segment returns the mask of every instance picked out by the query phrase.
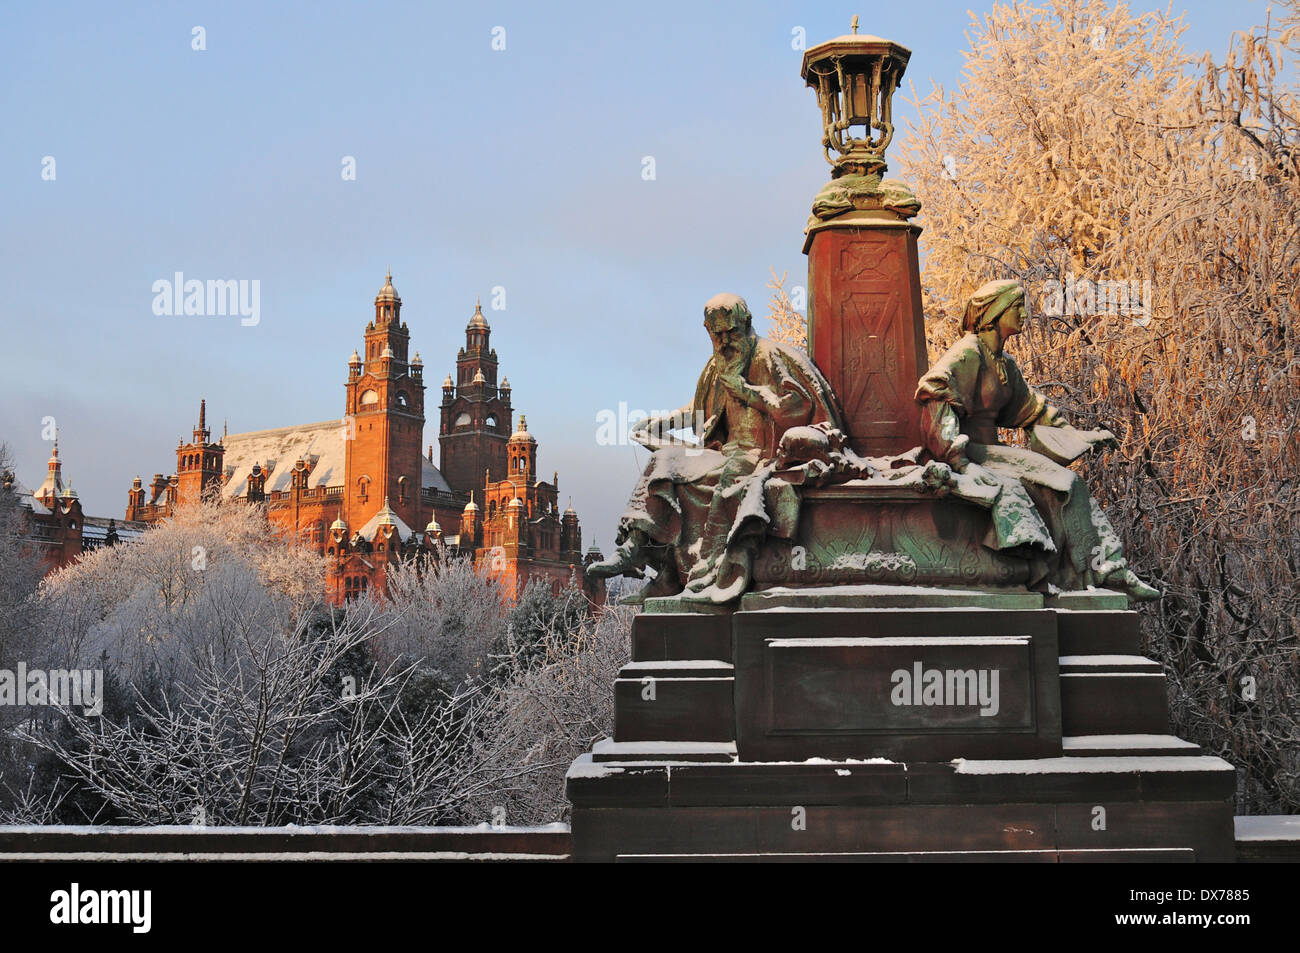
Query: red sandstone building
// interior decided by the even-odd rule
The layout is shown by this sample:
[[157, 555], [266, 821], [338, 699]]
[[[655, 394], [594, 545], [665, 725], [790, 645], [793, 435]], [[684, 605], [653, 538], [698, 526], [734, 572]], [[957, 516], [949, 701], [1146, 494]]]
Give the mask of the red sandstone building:
[[555, 590], [574, 582], [594, 598], [603, 598], [603, 584], [587, 581], [583, 564], [602, 557], [594, 547], [583, 556], [579, 521], [572, 507], [558, 511], [558, 475], [546, 483], [537, 476], [537, 443], [522, 416], [514, 432], [510, 385], [506, 379], [497, 382], [498, 362], [482, 307], [477, 307], [466, 328], [466, 343], [457, 356], [455, 381], [449, 374], [441, 389], [438, 467], [434, 465], [432, 445], [422, 454], [425, 420], [424, 366], [418, 351], [409, 357], [410, 332], [400, 316], [402, 304], [389, 275], [374, 302], [374, 317], [365, 327], [362, 349], [349, 359], [342, 419], [212, 438], [203, 401], [190, 441], [178, 444], [176, 470], [168, 477], [156, 473], [147, 486], [137, 477], [129, 491], [126, 521], [148, 523], [169, 517], [176, 507], [210, 493], [226, 500], [266, 504], [270, 521], [329, 559], [328, 592], [339, 603], [382, 585], [388, 564], [435, 550], [440, 539], [454, 552], [473, 553], [515, 595], [533, 578], [549, 582]]
[[25, 524], [21, 531], [28, 548], [50, 572], [75, 562], [83, 553], [138, 537], [145, 528], [143, 524], [85, 516], [79, 499], [70, 482], [64, 483], [57, 438], [48, 463], [45, 481], [33, 492], [17, 480], [11, 471], [0, 475], [0, 491], [17, 494], [17, 502], [23, 513]]

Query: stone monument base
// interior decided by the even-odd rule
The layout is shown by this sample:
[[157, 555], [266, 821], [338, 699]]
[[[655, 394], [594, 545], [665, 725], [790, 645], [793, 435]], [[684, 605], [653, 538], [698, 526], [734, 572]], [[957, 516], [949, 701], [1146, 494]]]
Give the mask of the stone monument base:
[[1234, 855], [1232, 802], [1236, 774], [1230, 765], [1169, 734], [1164, 677], [1157, 664], [1141, 656], [1137, 620], [1122, 594], [1101, 590], [1047, 597], [1020, 589], [946, 589], [885, 585], [771, 589], [747, 594], [734, 612], [690, 606], [673, 599], [650, 600], [633, 625], [633, 658], [616, 680], [616, 734], [573, 763], [567, 777], [575, 860], [715, 859], [832, 860], [1232, 861]]

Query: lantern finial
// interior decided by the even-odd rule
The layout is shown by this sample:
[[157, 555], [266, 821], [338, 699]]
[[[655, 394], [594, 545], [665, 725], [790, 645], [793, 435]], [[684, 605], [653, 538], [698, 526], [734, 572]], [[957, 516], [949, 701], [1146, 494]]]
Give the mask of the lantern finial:
[[881, 37], [858, 33], [859, 17], [852, 16], [851, 32], [809, 48], [802, 59], [801, 76], [815, 90], [822, 117], [822, 144], [833, 176], [814, 201], [810, 229], [847, 213], [904, 221], [917, 215], [921, 206], [908, 185], [896, 179], [886, 179], [885, 153], [894, 135], [892, 101], [911, 54], [906, 47]]
[[801, 73], [808, 84], [816, 90], [823, 121], [823, 145], [836, 177], [846, 174], [870, 174], [883, 172], [885, 168], [885, 151], [893, 136], [892, 97], [898, 86], [910, 57], [910, 49], [885, 39], [858, 33], [858, 18], [855, 14], [851, 22], [852, 32], [808, 49], [804, 54]]

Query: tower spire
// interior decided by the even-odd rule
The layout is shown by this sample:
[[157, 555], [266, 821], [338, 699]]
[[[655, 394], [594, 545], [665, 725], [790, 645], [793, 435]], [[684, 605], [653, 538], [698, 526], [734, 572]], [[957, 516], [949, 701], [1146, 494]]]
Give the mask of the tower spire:
[[197, 425], [194, 429], [192, 443], [199, 445], [207, 445], [211, 433], [206, 426], [206, 403], [205, 399], [201, 399]]
[[61, 462], [58, 452], [58, 435], [56, 430], [52, 454], [48, 461], [46, 477], [40, 488], [36, 490], [33, 496], [50, 506], [49, 500], [56, 498], [61, 494], [64, 488], [61, 471]]

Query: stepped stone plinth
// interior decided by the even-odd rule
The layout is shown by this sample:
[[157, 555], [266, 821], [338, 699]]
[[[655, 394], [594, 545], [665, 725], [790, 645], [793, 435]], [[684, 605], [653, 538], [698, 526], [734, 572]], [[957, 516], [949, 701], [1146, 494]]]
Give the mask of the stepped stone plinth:
[[1135, 611], [1113, 608], [1124, 596], [1100, 589], [1048, 597], [1030, 591], [880, 586], [772, 589], [749, 592], [732, 613], [705, 612], [671, 599], [654, 600], [633, 622], [633, 658], [618, 678], [616, 734], [573, 763], [567, 778], [575, 860], [805, 860], [1232, 861], [1234, 769], [1169, 733], [1164, 681], [1159, 665], [1142, 656]]

